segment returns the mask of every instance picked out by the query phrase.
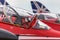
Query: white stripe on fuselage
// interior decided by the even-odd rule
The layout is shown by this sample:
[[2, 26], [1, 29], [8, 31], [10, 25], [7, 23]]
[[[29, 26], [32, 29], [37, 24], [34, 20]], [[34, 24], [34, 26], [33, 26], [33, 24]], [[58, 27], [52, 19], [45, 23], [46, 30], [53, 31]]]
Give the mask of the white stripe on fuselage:
[[45, 37], [33, 36], [19, 36], [18, 40], [19, 38], [19, 40], [22, 39], [60, 39], [60, 38], [54, 37]]

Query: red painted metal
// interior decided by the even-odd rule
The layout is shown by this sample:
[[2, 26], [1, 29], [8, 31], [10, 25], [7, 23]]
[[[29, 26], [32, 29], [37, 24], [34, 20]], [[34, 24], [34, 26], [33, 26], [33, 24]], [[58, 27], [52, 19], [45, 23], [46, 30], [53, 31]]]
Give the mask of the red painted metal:
[[[49, 37], [60, 37], [60, 31], [55, 30], [51, 28], [52, 29], [46, 30], [41, 30], [30, 28], [23, 28], [20, 26], [18, 26], [11, 24], [0, 22], [0, 28], [2, 28], [11, 32], [17, 35], [31, 35], [36, 36]], [[48, 23], [47, 22], [47, 24], [48, 24]]]

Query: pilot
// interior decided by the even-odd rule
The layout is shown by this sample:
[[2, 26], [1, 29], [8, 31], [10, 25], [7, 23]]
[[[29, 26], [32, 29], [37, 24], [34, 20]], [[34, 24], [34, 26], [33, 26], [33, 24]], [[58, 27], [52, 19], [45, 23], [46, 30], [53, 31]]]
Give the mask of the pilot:
[[28, 28], [29, 26], [29, 22], [31, 22], [31, 17], [26, 16], [28, 17], [22, 16], [16, 16], [16, 20], [15, 20], [14, 24], [20, 25], [21, 27]]
[[22, 19], [22, 27], [27, 28], [29, 28], [29, 23], [31, 22], [31, 18], [29, 17], [25, 17], [23, 18]]

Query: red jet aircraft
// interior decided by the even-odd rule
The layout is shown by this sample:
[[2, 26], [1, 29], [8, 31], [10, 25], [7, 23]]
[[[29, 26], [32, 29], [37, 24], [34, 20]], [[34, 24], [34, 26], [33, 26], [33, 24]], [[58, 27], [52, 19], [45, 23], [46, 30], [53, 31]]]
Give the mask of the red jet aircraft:
[[45, 23], [51, 27], [56, 30], [59, 30], [60, 32], [60, 23], [59, 25], [60, 21], [60, 14], [56, 13], [51, 13], [50, 10], [49, 10], [45, 7], [46, 6], [41, 3], [42, 2], [35, 1], [31, 1], [31, 4], [33, 12], [35, 15], [36, 13], [40, 14], [38, 18]]
[[[0, 28], [5, 29], [5, 30], [8, 30], [9, 32], [11, 32], [17, 35], [43, 36], [42, 37], [60, 37], [60, 31], [57, 31], [57, 30], [52, 29], [51, 27], [45, 24], [39, 20], [37, 16], [32, 17], [32, 19], [30, 20], [28, 19], [27, 18], [29, 18], [29, 17], [24, 17], [17, 15], [17, 13], [14, 11], [14, 13], [6, 13], [6, 14], [2, 12], [0, 13], [0, 16], [1, 18], [0, 18]], [[23, 22], [23, 19], [26, 18], [25, 22]], [[22, 17], [21, 19], [20, 17]], [[10, 10], [12, 12], [12, 11]], [[6, 15], [8, 15], [6, 16]], [[11, 19], [9, 20], [9, 19]], [[26, 21], [26, 20], [28, 20]], [[12, 9], [13, 10], [13, 9]]]
[[[27, 35], [34, 36], [47, 37], [60, 37], [60, 31], [55, 30], [52, 28], [50, 27], [52, 26], [49, 26], [42, 22], [38, 19], [37, 15], [32, 17], [30, 20], [29, 16], [23, 17], [25, 16], [20, 16], [21, 14], [22, 13], [18, 14], [20, 12], [17, 12], [15, 8], [13, 10], [13, 8], [9, 6], [5, 6], [9, 8], [5, 10], [9, 10], [7, 12], [3, 11], [5, 12], [0, 12], [0, 28], [8, 31], [17, 35]], [[30, 15], [32, 15], [28, 13], [30, 12], [26, 12]], [[26, 20], [23, 20], [24, 19]]]

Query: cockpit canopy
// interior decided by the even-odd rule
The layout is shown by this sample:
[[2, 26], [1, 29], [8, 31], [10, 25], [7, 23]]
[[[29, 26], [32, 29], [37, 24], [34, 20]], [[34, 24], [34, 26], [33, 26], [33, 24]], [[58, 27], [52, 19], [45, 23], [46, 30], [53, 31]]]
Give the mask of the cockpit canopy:
[[[0, 9], [0, 13], [3, 17], [3, 13], [4, 14], [4, 18], [6, 18], [7, 17], [7, 20], [13, 23], [12, 19], [13, 16], [14, 18], [13, 19], [18, 19], [14, 17], [18, 17], [19, 20], [20, 17], [29, 17], [33, 15], [34, 14], [32, 14], [29, 12], [23, 9], [16, 8], [14, 7], [6, 6], [5, 10], [2, 4], [1, 6]], [[5, 12], [5, 15], [4, 13]], [[8, 18], [9, 17], [11, 18]], [[5, 16], [6, 16], [6, 17], [5, 17]]]
[[[0, 11], [0, 21], [7, 22], [9, 23], [21, 25], [22, 21], [20, 20], [23, 18], [27, 18], [28, 21], [29, 20], [32, 21], [30, 20], [33, 14], [31, 14], [31, 13], [26, 11], [25, 13], [24, 13], [23, 9], [21, 13], [21, 9], [17, 9], [15, 8], [13, 9], [12, 7], [8, 6], [6, 6], [5, 11], [4, 13], [3, 8], [4, 7], [0, 7], [0, 8], [2, 11]], [[49, 26], [48, 26], [39, 20], [37, 20], [34, 26], [33, 27], [33, 28], [38, 29], [45, 29], [43, 30], [48, 29], [46, 30], [50, 29]], [[1, 9], [1, 8], [2, 8], [3, 9]], [[26, 15], [25, 16], [25, 14], [26, 14]], [[22, 16], [21, 17], [21, 15], [22, 15]], [[28, 18], [29, 18], [30, 19], [28, 19]], [[26, 23], [25, 22], [25, 24], [26, 24]]]

